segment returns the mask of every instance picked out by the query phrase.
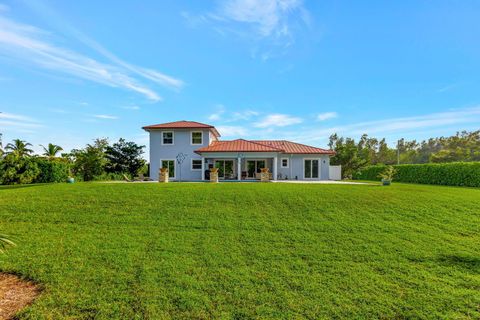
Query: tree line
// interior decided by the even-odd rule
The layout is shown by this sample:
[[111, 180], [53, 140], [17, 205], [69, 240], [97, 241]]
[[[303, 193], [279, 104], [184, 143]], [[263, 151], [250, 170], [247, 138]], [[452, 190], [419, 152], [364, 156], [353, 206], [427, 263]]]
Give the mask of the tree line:
[[434, 163], [463, 162], [480, 161], [480, 130], [475, 131], [467, 131], [457, 132], [454, 136], [432, 138], [418, 142], [417, 140], [408, 141], [403, 138], [397, 141], [397, 146], [392, 148], [387, 145], [385, 138], [381, 139], [370, 137], [366, 134], [362, 135], [358, 141], [352, 138], [348, 138], [340, 137], [336, 134], [332, 134], [329, 139], [329, 145], [330, 149], [335, 151], [336, 155], [331, 158], [331, 165], [342, 165], [343, 176], [350, 179], [354, 173], [360, 169], [369, 165], [384, 164], [388, 165], [395, 164], [413, 164]]
[[14, 140], [3, 147], [0, 135], [0, 184], [19, 184], [39, 182], [64, 182], [69, 176], [84, 181], [99, 180], [120, 179], [125, 175], [131, 177], [148, 172], [146, 162], [142, 157], [144, 146], [138, 145], [134, 142], [129, 142], [122, 138], [110, 145], [108, 139], [95, 139], [92, 144], [88, 144], [82, 149], [74, 149], [67, 153], [62, 153], [63, 147], [50, 143], [46, 146], [41, 145], [44, 153], [38, 155], [34, 154], [31, 143], [18, 139]]

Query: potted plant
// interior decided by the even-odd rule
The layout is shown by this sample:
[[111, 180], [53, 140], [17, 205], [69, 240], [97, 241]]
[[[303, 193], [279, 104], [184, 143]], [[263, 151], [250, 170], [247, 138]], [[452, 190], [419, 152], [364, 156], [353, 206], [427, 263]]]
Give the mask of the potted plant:
[[389, 186], [391, 183], [396, 172], [396, 171], [393, 166], [387, 166], [383, 172], [379, 174], [380, 179], [381, 177], [382, 185], [387, 186]]

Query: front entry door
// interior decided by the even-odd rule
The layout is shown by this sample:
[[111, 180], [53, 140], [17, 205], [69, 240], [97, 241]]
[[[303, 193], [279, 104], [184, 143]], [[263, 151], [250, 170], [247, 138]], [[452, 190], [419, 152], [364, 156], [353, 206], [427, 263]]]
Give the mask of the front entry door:
[[219, 179], [234, 179], [234, 161], [232, 160], [215, 160], [215, 167], [219, 169], [218, 171], [218, 175]]
[[260, 168], [265, 168], [265, 160], [247, 160], [247, 177], [250, 178], [256, 178], [256, 173], [260, 173], [261, 172]]

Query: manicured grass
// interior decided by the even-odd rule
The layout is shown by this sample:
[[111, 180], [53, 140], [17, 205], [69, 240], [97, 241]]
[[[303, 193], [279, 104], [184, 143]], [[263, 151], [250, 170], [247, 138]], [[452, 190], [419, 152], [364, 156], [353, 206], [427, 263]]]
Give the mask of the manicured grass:
[[17, 273], [42, 284], [45, 288], [42, 296], [21, 314], [19, 318], [74, 319], [147, 319], [224, 318], [228, 319], [271, 318], [428, 318], [467, 319], [480, 318], [480, 189], [395, 184], [390, 187], [367, 185], [257, 184], [122, 184], [79, 183], [18, 187], [0, 187], [0, 232], [13, 236], [18, 246], [9, 250], [8, 256], [0, 257], [0, 269]]

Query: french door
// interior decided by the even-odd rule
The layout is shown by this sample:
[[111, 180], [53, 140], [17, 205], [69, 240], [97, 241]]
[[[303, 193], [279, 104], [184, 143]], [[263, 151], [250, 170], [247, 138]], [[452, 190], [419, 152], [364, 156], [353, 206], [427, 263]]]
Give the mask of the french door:
[[175, 160], [162, 160], [161, 163], [161, 167], [164, 168], [168, 168], [169, 170], [169, 178], [175, 178]]
[[250, 178], [256, 178], [256, 173], [260, 173], [262, 171], [259, 169], [267, 167], [266, 166], [266, 164], [265, 160], [247, 160], [247, 177]]
[[234, 161], [232, 160], [215, 160], [215, 167], [219, 169], [218, 171], [218, 175], [219, 179], [234, 179]]
[[317, 159], [305, 159], [304, 162], [304, 178], [308, 179], [319, 178], [319, 160]]

